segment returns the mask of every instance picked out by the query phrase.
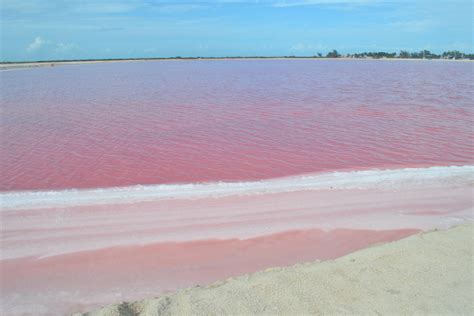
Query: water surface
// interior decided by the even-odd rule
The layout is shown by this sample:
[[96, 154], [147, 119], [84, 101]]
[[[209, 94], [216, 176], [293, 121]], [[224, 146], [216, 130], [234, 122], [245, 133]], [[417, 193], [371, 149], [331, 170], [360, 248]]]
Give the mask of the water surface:
[[2, 90], [1, 111], [0, 191], [111, 187], [145, 184], [181, 183], [253, 180], [344, 169], [389, 168], [443, 165], [464, 165], [474, 163], [473, 128], [474, 118], [472, 74], [473, 64], [468, 62], [414, 61], [252, 60], [199, 60], [193, 61], [122, 62], [41, 68], [0, 73]]

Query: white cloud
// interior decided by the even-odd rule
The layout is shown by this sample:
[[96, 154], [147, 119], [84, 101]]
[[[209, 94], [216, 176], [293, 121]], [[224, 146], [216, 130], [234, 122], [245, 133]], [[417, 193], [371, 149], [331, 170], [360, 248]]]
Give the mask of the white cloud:
[[63, 53], [68, 53], [77, 49], [78, 47], [77, 45], [72, 43], [56, 42], [45, 39], [38, 35], [26, 48], [27, 52], [34, 53], [40, 51], [50, 51], [56, 53], [65, 54]]
[[27, 48], [27, 51], [30, 52], [36, 51], [42, 48], [47, 42], [42, 37], [38, 36], [33, 40], [34, 41], [30, 43]]
[[77, 48], [77, 45], [70, 43], [64, 43], [60, 42], [55, 45], [55, 51], [63, 53], [68, 52]]

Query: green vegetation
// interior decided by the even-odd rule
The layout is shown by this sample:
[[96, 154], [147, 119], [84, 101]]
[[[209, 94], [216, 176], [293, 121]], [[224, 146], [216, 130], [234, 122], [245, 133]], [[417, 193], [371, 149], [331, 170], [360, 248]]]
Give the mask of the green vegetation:
[[349, 56], [349, 57], [358, 58], [377, 58], [375, 59], [382, 58], [396, 58], [397, 53], [378, 52], [366, 52], [362, 53], [358, 53], [350, 55]]
[[459, 51], [449, 51], [445, 52], [440, 55], [433, 53], [428, 50], [423, 50], [419, 52], [410, 52], [403, 50], [397, 55], [394, 51], [393, 53], [381, 52], [367, 52], [356, 54], [348, 54], [347, 57], [358, 58], [373, 58], [377, 59], [382, 58], [394, 58], [409, 59], [407, 58], [416, 59], [467, 59], [474, 60], [474, 54], [466, 54]]
[[95, 59], [67, 60], [54, 60], [32, 61], [23, 61], [17, 62], [1, 61], [0, 64], [12, 64], [35, 63], [48, 63], [71, 62], [105, 61], [118, 61], [125, 60], [129, 61], [160, 60], [180, 59], [181, 60], [212, 59], [261, 59], [284, 58], [305, 58], [309, 59], [314, 58], [344, 58], [367, 59], [400, 58], [398, 59], [452, 59], [450, 60], [465, 59], [474, 60], [474, 53], [464, 53], [456, 50], [452, 51], [446, 51], [439, 55], [431, 52], [428, 50], [423, 50], [419, 52], [410, 52], [403, 50], [398, 53], [394, 52], [366, 52], [342, 55], [336, 50], [329, 51], [325, 56], [320, 52], [313, 56], [297, 56], [293, 55], [287, 56], [240, 56], [218, 57], [184, 57], [180, 56], [170, 57], [134, 58]]
[[336, 51], [338, 50], [334, 50], [330, 52], [326, 55], [326, 58], [338, 58], [342, 56]]

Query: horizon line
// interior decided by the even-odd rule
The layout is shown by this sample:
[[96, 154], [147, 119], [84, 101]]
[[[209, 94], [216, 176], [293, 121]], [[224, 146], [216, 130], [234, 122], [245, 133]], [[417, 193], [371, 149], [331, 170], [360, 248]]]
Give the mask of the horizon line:
[[[371, 51], [359, 53], [350, 53], [341, 55], [338, 57], [332, 57], [313, 55], [287, 55], [267, 56], [263, 55], [261, 56], [257, 55], [239, 56], [189, 56], [185, 57], [181, 56], [157, 57], [129, 57], [107, 58], [97, 58], [75, 59], [56, 59], [34, 60], [8, 61], [0, 61], [0, 64], [13, 64], [32, 63], [77, 62], [108, 61], [119, 61], [162, 60], [172, 60], [181, 59], [185, 60], [206, 59], [287, 59], [345, 59], [343, 58], [350, 59], [451, 59], [449, 58], [443, 58], [441, 54], [451, 52], [458, 52], [464, 56], [468, 56], [461, 59], [468, 59], [472, 60], [474, 53], [466, 53], [456, 50], [451, 50], [449, 51], [445, 51], [440, 54], [431, 53], [436, 58], [430, 57], [427, 58], [423, 57], [419, 58], [409, 57], [400, 57], [400, 55], [395, 52]], [[355, 55], [374, 54], [397, 54], [392, 57], [373, 57], [369, 56], [361, 57], [355, 57]], [[406, 51], [406, 52], [410, 53], [412, 52]]]

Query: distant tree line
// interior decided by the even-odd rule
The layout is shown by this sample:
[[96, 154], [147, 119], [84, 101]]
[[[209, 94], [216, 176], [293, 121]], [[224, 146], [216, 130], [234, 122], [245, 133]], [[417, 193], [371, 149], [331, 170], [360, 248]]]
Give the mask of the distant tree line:
[[474, 60], [474, 53], [464, 53], [457, 50], [442, 52], [444, 53], [438, 55], [427, 50], [423, 50], [419, 52], [411, 52], [404, 50], [400, 51], [398, 54], [394, 52], [366, 52], [342, 55], [337, 50], [333, 50], [324, 55], [319, 52], [315, 55], [311, 56], [297, 56], [293, 55], [279, 56], [234, 56], [212, 57], [199, 56], [193, 57], [184, 57], [180, 56], [170, 57], [154, 57], [132, 58], [91, 59], [50, 60], [30, 61], [18, 61], [14, 62], [10, 61], [0, 61], [0, 64], [11, 64], [34, 63], [49, 63], [72, 62], [103, 61], [107, 61], [134, 60], [138, 61], [155, 60], [163, 60], [176, 59], [185, 60], [208, 59], [262, 59], [285, 58], [304, 58], [308, 59], [315, 58], [339, 58], [343, 57], [348, 58], [367, 58], [378, 59], [385, 58], [416, 59], [467, 59]]
[[443, 52], [442, 54], [437, 54], [433, 53], [428, 50], [423, 50], [419, 52], [409, 52], [405, 50], [400, 51], [398, 54], [395, 52], [367, 52], [351, 54], [343, 55], [339, 54], [336, 50], [332, 50], [325, 55], [324, 57], [320, 52], [313, 56], [316, 58], [338, 58], [342, 57], [355, 58], [372, 58], [376, 59], [383, 58], [398, 58], [405, 59], [409, 58], [414, 59], [469, 59], [474, 60], [474, 54], [469, 54], [461, 52], [456, 50]]

